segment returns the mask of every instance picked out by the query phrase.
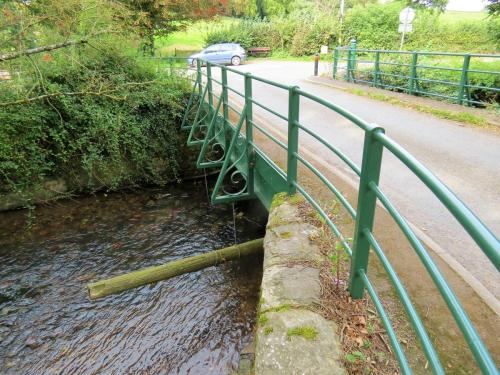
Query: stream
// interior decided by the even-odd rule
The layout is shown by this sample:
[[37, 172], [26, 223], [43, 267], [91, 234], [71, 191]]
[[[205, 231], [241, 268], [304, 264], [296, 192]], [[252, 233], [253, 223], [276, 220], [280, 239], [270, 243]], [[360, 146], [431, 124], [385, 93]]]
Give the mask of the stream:
[[35, 210], [36, 217], [27, 220], [27, 211], [0, 212], [0, 374], [222, 374], [232, 374], [237, 368], [241, 350], [252, 341], [262, 272], [262, 259], [246, 258], [239, 262], [231, 262], [94, 301], [88, 299], [86, 288], [88, 282], [232, 245], [236, 235], [237, 243], [264, 236], [265, 217], [253, 209], [255, 202], [235, 206], [235, 233], [233, 223], [233, 208], [230, 204], [212, 207], [208, 205], [204, 185], [195, 182], [163, 189], [149, 189], [134, 193], [100, 194], [84, 198], [61, 201]]

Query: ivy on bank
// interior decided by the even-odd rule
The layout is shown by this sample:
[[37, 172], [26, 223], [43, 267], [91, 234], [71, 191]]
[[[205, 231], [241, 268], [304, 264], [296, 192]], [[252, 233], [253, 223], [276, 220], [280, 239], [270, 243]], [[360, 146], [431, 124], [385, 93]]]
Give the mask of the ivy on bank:
[[88, 47], [41, 56], [35, 60], [27, 59], [7, 65], [13, 79], [1, 82], [0, 99], [0, 195], [16, 192], [24, 192], [48, 179], [62, 178], [72, 187], [90, 191], [100, 188], [114, 188], [145, 183], [161, 184], [176, 178], [179, 171], [179, 157], [180, 135], [178, 129], [179, 120], [182, 116], [184, 100], [189, 93], [189, 86], [186, 80], [164, 74], [147, 62], [130, 56], [114, 48], [104, 51]]

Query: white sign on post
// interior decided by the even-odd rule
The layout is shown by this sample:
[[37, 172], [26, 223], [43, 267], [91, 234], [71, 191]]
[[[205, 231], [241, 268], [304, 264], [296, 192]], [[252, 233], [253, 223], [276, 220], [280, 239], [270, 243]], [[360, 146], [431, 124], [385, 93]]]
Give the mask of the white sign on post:
[[405, 34], [408, 32], [412, 32], [412, 21], [414, 20], [416, 13], [414, 9], [410, 7], [406, 7], [400, 12], [399, 19], [400, 23], [399, 24], [398, 32], [402, 33], [400, 46], [400, 50], [402, 49], [404, 41]]
[[322, 54], [328, 54], [328, 46], [323, 45], [322, 47], [321, 45], [320, 52]]
[[402, 33], [403, 32], [412, 32], [412, 24], [406, 24], [400, 23], [399, 25], [398, 32]]

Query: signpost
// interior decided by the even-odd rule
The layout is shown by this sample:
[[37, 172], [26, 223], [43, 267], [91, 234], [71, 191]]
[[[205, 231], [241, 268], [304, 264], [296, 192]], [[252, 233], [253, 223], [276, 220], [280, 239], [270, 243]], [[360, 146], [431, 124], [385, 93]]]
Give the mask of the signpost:
[[402, 50], [404, 42], [405, 34], [412, 31], [412, 21], [414, 20], [415, 16], [416, 13], [414, 9], [410, 7], [405, 7], [400, 13], [399, 17], [399, 21], [400, 21], [398, 30], [401, 34], [400, 50]]

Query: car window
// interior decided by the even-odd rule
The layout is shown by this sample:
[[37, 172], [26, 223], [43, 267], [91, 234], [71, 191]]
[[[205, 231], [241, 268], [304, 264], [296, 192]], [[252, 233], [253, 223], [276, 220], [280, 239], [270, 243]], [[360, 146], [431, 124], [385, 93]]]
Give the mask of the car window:
[[233, 46], [231, 45], [221, 45], [221, 50], [224, 51], [229, 51], [233, 50]]
[[207, 48], [204, 51], [205, 54], [210, 53], [214, 53], [218, 51], [219, 50], [218, 46], [211, 46]]

